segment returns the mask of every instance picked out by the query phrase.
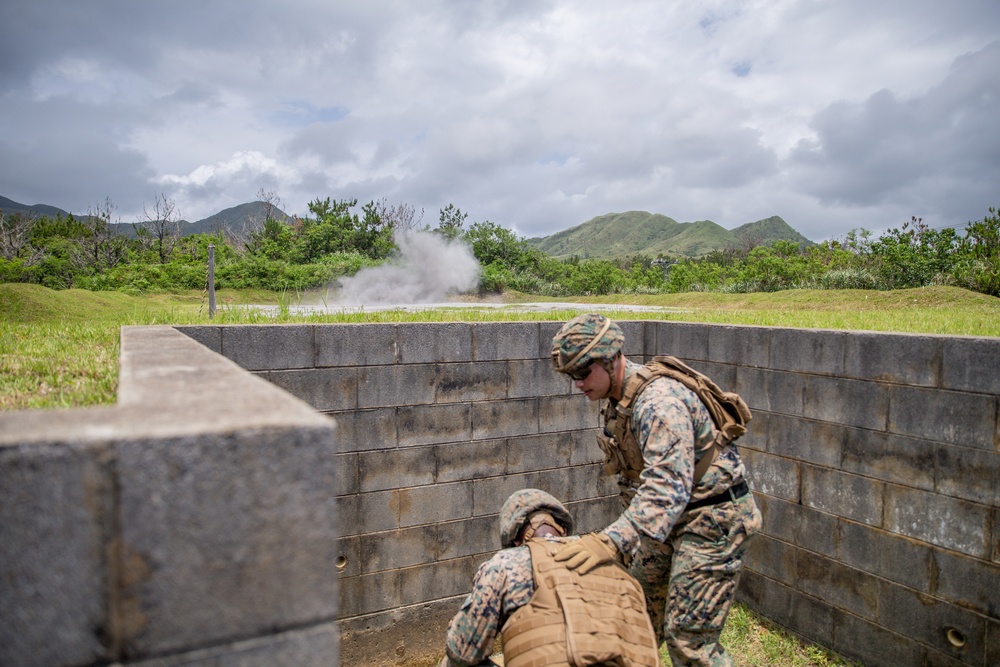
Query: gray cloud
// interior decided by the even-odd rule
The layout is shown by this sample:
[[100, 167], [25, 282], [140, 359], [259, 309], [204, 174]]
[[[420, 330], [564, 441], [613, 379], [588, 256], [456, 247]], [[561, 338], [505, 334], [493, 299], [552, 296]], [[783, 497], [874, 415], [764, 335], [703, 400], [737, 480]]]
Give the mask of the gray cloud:
[[994, 0], [787, 2], [760, 8], [735, 0], [717, 0], [709, 5], [648, 1], [586, 6], [561, 0], [542, 3], [374, 0], [365, 3], [263, 2], [259, 0], [157, 3], [41, 0], [0, 5], [0, 194], [26, 203], [49, 203], [78, 213], [110, 196], [126, 219], [161, 192], [175, 199], [181, 214], [190, 221], [251, 199], [261, 187], [277, 193], [287, 211], [302, 214], [313, 198], [386, 199], [423, 208], [432, 224], [440, 208], [452, 202], [470, 214], [470, 221], [491, 220], [527, 236], [544, 236], [605, 213], [641, 208], [685, 221], [709, 218], [728, 228], [777, 214], [812, 239], [836, 237], [857, 226], [881, 230], [920, 214], [934, 226], [981, 218], [997, 196], [1000, 125], [992, 112], [998, 91], [1000, 7]]

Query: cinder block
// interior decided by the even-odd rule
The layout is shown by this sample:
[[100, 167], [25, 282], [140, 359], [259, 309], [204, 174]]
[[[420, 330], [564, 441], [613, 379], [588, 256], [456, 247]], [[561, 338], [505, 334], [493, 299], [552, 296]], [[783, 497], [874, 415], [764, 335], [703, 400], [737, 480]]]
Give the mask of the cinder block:
[[433, 404], [436, 395], [437, 367], [431, 364], [380, 366], [363, 367], [358, 369], [358, 408], [391, 407], [407, 405]]
[[767, 327], [714, 325], [708, 328], [708, 360], [718, 363], [729, 363], [752, 367], [769, 367], [770, 336], [773, 329]]
[[[982, 665], [985, 653], [985, 619], [977, 614], [940, 600], [891, 583], [886, 583], [881, 587], [878, 623], [888, 629], [926, 644], [946, 655], [970, 665]], [[960, 648], [948, 641], [949, 630], [960, 632], [965, 641]]]
[[507, 395], [507, 364], [503, 362], [479, 362], [473, 363], [438, 364], [435, 382], [435, 402], [440, 403], [504, 399]]
[[604, 474], [602, 466], [597, 464], [568, 467], [559, 471], [567, 477], [568, 483], [564, 494], [558, 497], [564, 502], [583, 500], [618, 492], [617, 484], [608, 484], [610, 478]]
[[807, 465], [801, 467], [802, 483], [802, 504], [825, 512], [875, 526], [882, 525], [883, 483], [869, 478], [843, 473], [835, 470]]
[[596, 428], [600, 426], [600, 416], [598, 403], [589, 401], [584, 395], [574, 395], [570, 396], [550, 396], [538, 398], [539, 423], [538, 430], [543, 433], [548, 433], [569, 430]]
[[443, 640], [450, 620], [463, 600], [464, 595], [418, 605], [411, 605], [389, 610], [383, 613], [347, 619], [339, 623], [342, 632], [341, 665], [369, 665], [378, 660], [381, 664], [436, 665], [443, 655]]
[[393, 530], [400, 527], [399, 513], [400, 507], [399, 490], [390, 490], [357, 494], [359, 515], [358, 526], [349, 528], [360, 534]]
[[338, 662], [340, 638], [340, 630], [335, 621], [306, 628], [294, 630], [183, 653], [146, 660], [130, 664], [140, 667], [240, 667], [251, 665], [295, 665], [299, 667], [329, 667], [347, 663]]
[[655, 346], [646, 350], [646, 355], [666, 354], [694, 361], [700, 361], [709, 360], [709, 331], [712, 325], [696, 323], [666, 322], [649, 323], [655, 332]]
[[111, 538], [113, 515], [113, 487], [109, 459], [103, 447], [84, 447], [61, 443], [34, 443], [24, 446], [0, 446], [0, 598], [0, 662], [11, 665], [92, 664], [110, 659], [110, 647], [104, 644], [110, 633], [107, 589], [112, 584], [106, 547]]
[[948, 337], [943, 339], [942, 387], [946, 389], [1000, 395], [1000, 340], [993, 338], [968, 338]]
[[[402, 604], [401, 575], [400, 570], [388, 570], [375, 573], [340, 579], [340, 606], [342, 610], [342, 618], [349, 618], [398, 608]], [[342, 662], [345, 667], [352, 663]]]
[[[474, 502], [473, 515], [477, 517], [498, 514], [503, 503], [513, 491], [525, 488], [535, 488], [529, 473], [522, 473], [474, 480]], [[551, 493], [550, 489], [541, 489], [547, 491]]]
[[367, 533], [359, 536], [360, 544], [361, 572], [365, 574], [397, 569], [430, 562], [436, 560], [441, 547], [438, 543], [438, 533], [436, 525], [423, 525], [414, 527], [404, 527], [397, 530], [375, 533]]
[[334, 487], [338, 472], [327, 429], [289, 428], [221, 436], [208, 433], [187, 438], [123, 442], [117, 446], [120, 502], [120, 528], [122, 631], [125, 655], [132, 658], [225, 642], [335, 617], [337, 581], [332, 565], [339, 554]]
[[455, 519], [470, 518], [472, 514], [472, 481], [441, 484], [403, 489], [399, 490], [399, 514], [401, 527], [433, 524]]
[[357, 453], [342, 453], [332, 454], [334, 448], [331, 448], [331, 455], [333, 456], [335, 464], [335, 474], [331, 491], [337, 495], [356, 493], [359, 488], [359, 465]]
[[479, 402], [472, 404], [473, 434], [473, 439], [480, 440], [525, 435], [538, 433], [539, 417], [539, 408], [538, 401], [534, 399]]
[[812, 374], [838, 376], [844, 373], [845, 340], [848, 336], [847, 332], [818, 330], [774, 328], [770, 334], [770, 369]]
[[720, 387], [724, 391], [735, 391], [737, 370], [737, 366], [730, 364], [717, 364], [712, 362], [688, 360], [681, 359], [694, 369], [706, 375]]
[[[463, 596], [469, 593], [475, 572], [472, 557], [467, 557], [432, 563], [402, 570], [401, 575], [402, 605], [426, 604], [456, 596]], [[437, 641], [438, 647], [443, 652], [445, 626]]]
[[473, 360], [480, 361], [519, 359], [537, 359], [540, 341], [538, 322], [498, 322], [496, 323], [478, 323], [473, 325], [472, 335], [473, 345]]
[[[341, 537], [338, 541], [338, 559], [334, 564], [337, 573], [338, 581], [348, 577], [352, 577], [361, 574], [362, 559], [360, 555], [360, 544], [361, 540], [360, 535], [349, 535]], [[342, 499], [338, 498], [338, 503]]]
[[176, 326], [175, 329], [191, 338], [217, 354], [222, 354], [222, 327], [216, 326]]
[[938, 444], [934, 453], [936, 460], [934, 490], [940, 494], [993, 506], [1000, 506], [1000, 497], [997, 492], [1000, 487], [1000, 453]]
[[770, 414], [768, 418], [768, 426], [767, 451], [771, 454], [834, 468], [839, 468], [842, 457], [845, 428], [837, 424], [821, 422], [775, 414]]
[[504, 475], [507, 469], [507, 451], [508, 441], [504, 439], [454, 443], [438, 445], [433, 448], [436, 461], [436, 482], [441, 483]]
[[799, 464], [794, 460], [751, 450], [742, 450], [741, 455], [748, 472], [748, 480], [754, 491], [791, 501], [796, 503], [800, 502], [800, 479]]
[[867, 571], [875, 575], [922, 592], [930, 592], [931, 574], [929, 550], [926, 545], [918, 543], [911, 539], [887, 532], [874, 527], [840, 519], [836, 532], [838, 547], [836, 553], [837, 558], [849, 566]]
[[498, 517], [496, 513], [501, 508], [498, 504], [494, 514], [455, 521], [445, 522], [437, 526], [437, 543], [436, 560], [444, 560], [473, 556], [477, 554], [491, 553], [500, 548]]
[[763, 452], [768, 450], [770, 414], [761, 410], [752, 410], [752, 419], [748, 427], [748, 431], [735, 442], [740, 452], [748, 450], [754, 450]]
[[364, 324], [321, 324], [315, 326], [316, 366], [321, 367], [388, 365], [396, 363], [398, 350], [396, 339], [396, 324], [366, 323]]
[[230, 325], [222, 328], [222, 354], [247, 370], [281, 370], [313, 367], [315, 362], [314, 327], [310, 325]]
[[843, 454], [841, 470], [932, 491], [935, 483], [935, 446], [941, 447], [929, 441], [862, 429], [843, 428]]
[[382, 451], [359, 452], [359, 491], [366, 492], [408, 487], [434, 483], [435, 474], [435, 464], [432, 447], [405, 447], [388, 452]]
[[806, 385], [809, 380], [807, 376], [799, 374], [741, 367], [737, 367], [735, 384], [731, 390], [741, 395], [752, 411], [761, 410], [795, 416], [803, 415]]
[[539, 323], [539, 347], [536, 357], [540, 359], [547, 360], [551, 360], [552, 340], [564, 324], [564, 322], [548, 321], [543, 321]]
[[941, 353], [942, 337], [932, 336], [863, 332], [849, 332], [845, 342], [845, 359], [844, 376], [852, 378], [887, 383], [933, 387], [938, 385], [941, 372]]
[[577, 393], [569, 376], [555, 371], [550, 360], [516, 360], [507, 362], [508, 390], [508, 398], [524, 398], [551, 395], [568, 395]]
[[401, 407], [397, 411], [398, 438], [400, 447], [463, 441], [470, 440], [472, 431], [472, 405], [460, 403]]
[[989, 619], [987, 622], [987, 628], [986, 645], [985, 649], [986, 657], [984, 664], [989, 665], [996, 665], [1000, 664], [1000, 621]]
[[813, 642], [827, 646], [831, 646], [833, 642], [834, 629], [833, 625], [834, 609], [823, 602], [774, 580], [749, 570], [745, 569], [742, 575], [737, 597], [755, 611], [780, 625], [793, 630]]
[[1000, 615], [1000, 564], [987, 562], [933, 548], [929, 554], [936, 574], [935, 585], [931, 593], [936, 596], [995, 619]]
[[894, 665], [903, 666], [928, 664], [923, 661], [924, 649], [920, 643], [842, 610], [830, 609], [833, 637], [833, 641], [827, 645], [847, 658], [860, 661], [865, 665]]
[[885, 513], [885, 529], [942, 547], [987, 560], [991, 554], [988, 540], [990, 521], [989, 509], [984, 506], [897, 485], [888, 485], [886, 490]]
[[520, 472], [572, 465], [581, 465], [593, 463], [603, 463], [604, 455], [597, 445], [595, 428], [586, 430], [569, 431], [533, 436], [524, 436], [510, 440], [508, 446], [508, 472]]
[[886, 430], [888, 419], [888, 395], [884, 386], [869, 382], [814, 376], [806, 380], [803, 398], [803, 416], [828, 422], [882, 431]]
[[838, 552], [838, 519], [832, 515], [810, 509], [799, 504], [786, 501], [755, 492], [755, 499], [763, 515], [763, 533], [792, 544], [796, 544], [815, 552], [829, 556], [835, 556]]
[[892, 432], [969, 447], [975, 447], [988, 450], [995, 450], [996, 422], [996, 398], [992, 396], [959, 392], [892, 386], [889, 390], [890, 413], [889, 428]]
[[304, 401], [318, 411], [350, 410], [357, 407], [357, 373], [356, 369], [324, 368], [322, 369], [313, 369], [270, 371], [260, 373], [261, 377]]
[[638, 358], [643, 356], [645, 345], [645, 323], [642, 321], [630, 320], [615, 320], [623, 333], [624, 339], [622, 351], [625, 356], [629, 358], [634, 357]]
[[789, 584], [794, 584], [796, 575], [797, 549], [794, 545], [772, 538], [764, 534], [758, 534], [746, 542], [747, 546], [744, 561], [746, 568], [774, 580]]
[[337, 412], [331, 414], [337, 424], [335, 441], [338, 451], [345, 452], [396, 448], [397, 442], [396, 409], [392, 407], [383, 408]]
[[881, 580], [861, 570], [852, 568], [829, 558], [800, 549], [797, 553], [795, 572], [795, 586], [798, 590], [818, 598], [830, 605], [850, 612], [868, 620], [875, 621], [878, 613], [879, 592], [881, 585]]
[[566, 504], [567, 508], [574, 520], [574, 533], [581, 534], [597, 531], [606, 527], [616, 520], [623, 510], [617, 494], [610, 496], [603, 496]]
[[400, 363], [412, 364], [418, 363], [463, 362], [472, 361], [472, 325], [468, 323], [404, 323], [397, 325], [397, 340], [399, 352], [398, 359]]

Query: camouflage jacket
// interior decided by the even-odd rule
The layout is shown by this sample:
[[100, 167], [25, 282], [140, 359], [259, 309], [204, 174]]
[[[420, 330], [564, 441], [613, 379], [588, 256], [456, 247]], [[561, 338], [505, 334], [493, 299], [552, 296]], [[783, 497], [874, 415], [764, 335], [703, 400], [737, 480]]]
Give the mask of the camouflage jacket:
[[[628, 557], [634, 556], [641, 534], [665, 543], [688, 502], [721, 493], [744, 477], [745, 471], [736, 446], [732, 444], [725, 446], [696, 487], [692, 485], [696, 451], [715, 438], [716, 430], [708, 410], [694, 392], [675, 380], [663, 376], [652, 382], [634, 401], [632, 429], [642, 452], [644, 468], [641, 474], [641, 483], [634, 498], [618, 519], [604, 530]], [[635, 374], [640, 365], [626, 360], [624, 383]]]
[[[480, 566], [474, 579], [473, 588], [450, 623], [446, 638], [446, 648], [447, 660], [440, 664], [454, 667], [465, 667], [478, 664], [492, 653], [499, 631], [512, 613], [529, 602], [535, 589], [529, 547], [521, 546], [502, 550]], [[562, 542], [572, 539], [546, 536], [544, 539]]]

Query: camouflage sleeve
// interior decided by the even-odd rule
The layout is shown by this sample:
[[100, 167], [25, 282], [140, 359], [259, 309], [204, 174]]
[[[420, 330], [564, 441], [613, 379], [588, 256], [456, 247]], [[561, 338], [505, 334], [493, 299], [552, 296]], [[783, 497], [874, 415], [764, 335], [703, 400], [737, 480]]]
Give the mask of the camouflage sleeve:
[[528, 602], [534, 590], [530, 554], [527, 546], [502, 550], [480, 567], [473, 582], [473, 588], [450, 623], [446, 638], [446, 660], [440, 664], [450, 667], [465, 667], [477, 665], [491, 654], [498, 633], [510, 614]]
[[[660, 379], [648, 386], [635, 402], [632, 423], [643, 454], [644, 469], [641, 475], [641, 484], [630, 504], [618, 519], [604, 531], [614, 540], [623, 553], [631, 557], [638, 547], [640, 533], [661, 541], [666, 541], [674, 525], [691, 497], [696, 440], [714, 437], [714, 429], [707, 411], [695, 395], [678, 383], [668, 379]], [[700, 409], [705, 412], [709, 423], [692, 415]]]

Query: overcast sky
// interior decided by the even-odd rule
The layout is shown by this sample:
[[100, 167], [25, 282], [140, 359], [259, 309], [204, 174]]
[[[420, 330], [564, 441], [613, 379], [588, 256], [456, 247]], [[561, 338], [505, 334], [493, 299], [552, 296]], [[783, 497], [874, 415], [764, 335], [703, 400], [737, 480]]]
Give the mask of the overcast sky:
[[1000, 2], [996, 0], [710, 0], [706, 1], [460, 0], [271, 1], [4, 0], [0, 13], [0, 194], [23, 204], [51, 204], [81, 214], [111, 199], [122, 223], [138, 220], [160, 194], [174, 201], [180, 217], [191, 222], [273, 191], [288, 214], [305, 214], [315, 198], [378, 200], [424, 209], [423, 222], [436, 227], [440, 209], [452, 202], [476, 221], [491, 220], [526, 237], [545, 236], [613, 211], [644, 210], [685, 222], [709, 219], [728, 229], [776, 214], [813, 241], [841, 237], [852, 229], [885, 230], [918, 215], [933, 228], [981, 219], [1000, 202]]

